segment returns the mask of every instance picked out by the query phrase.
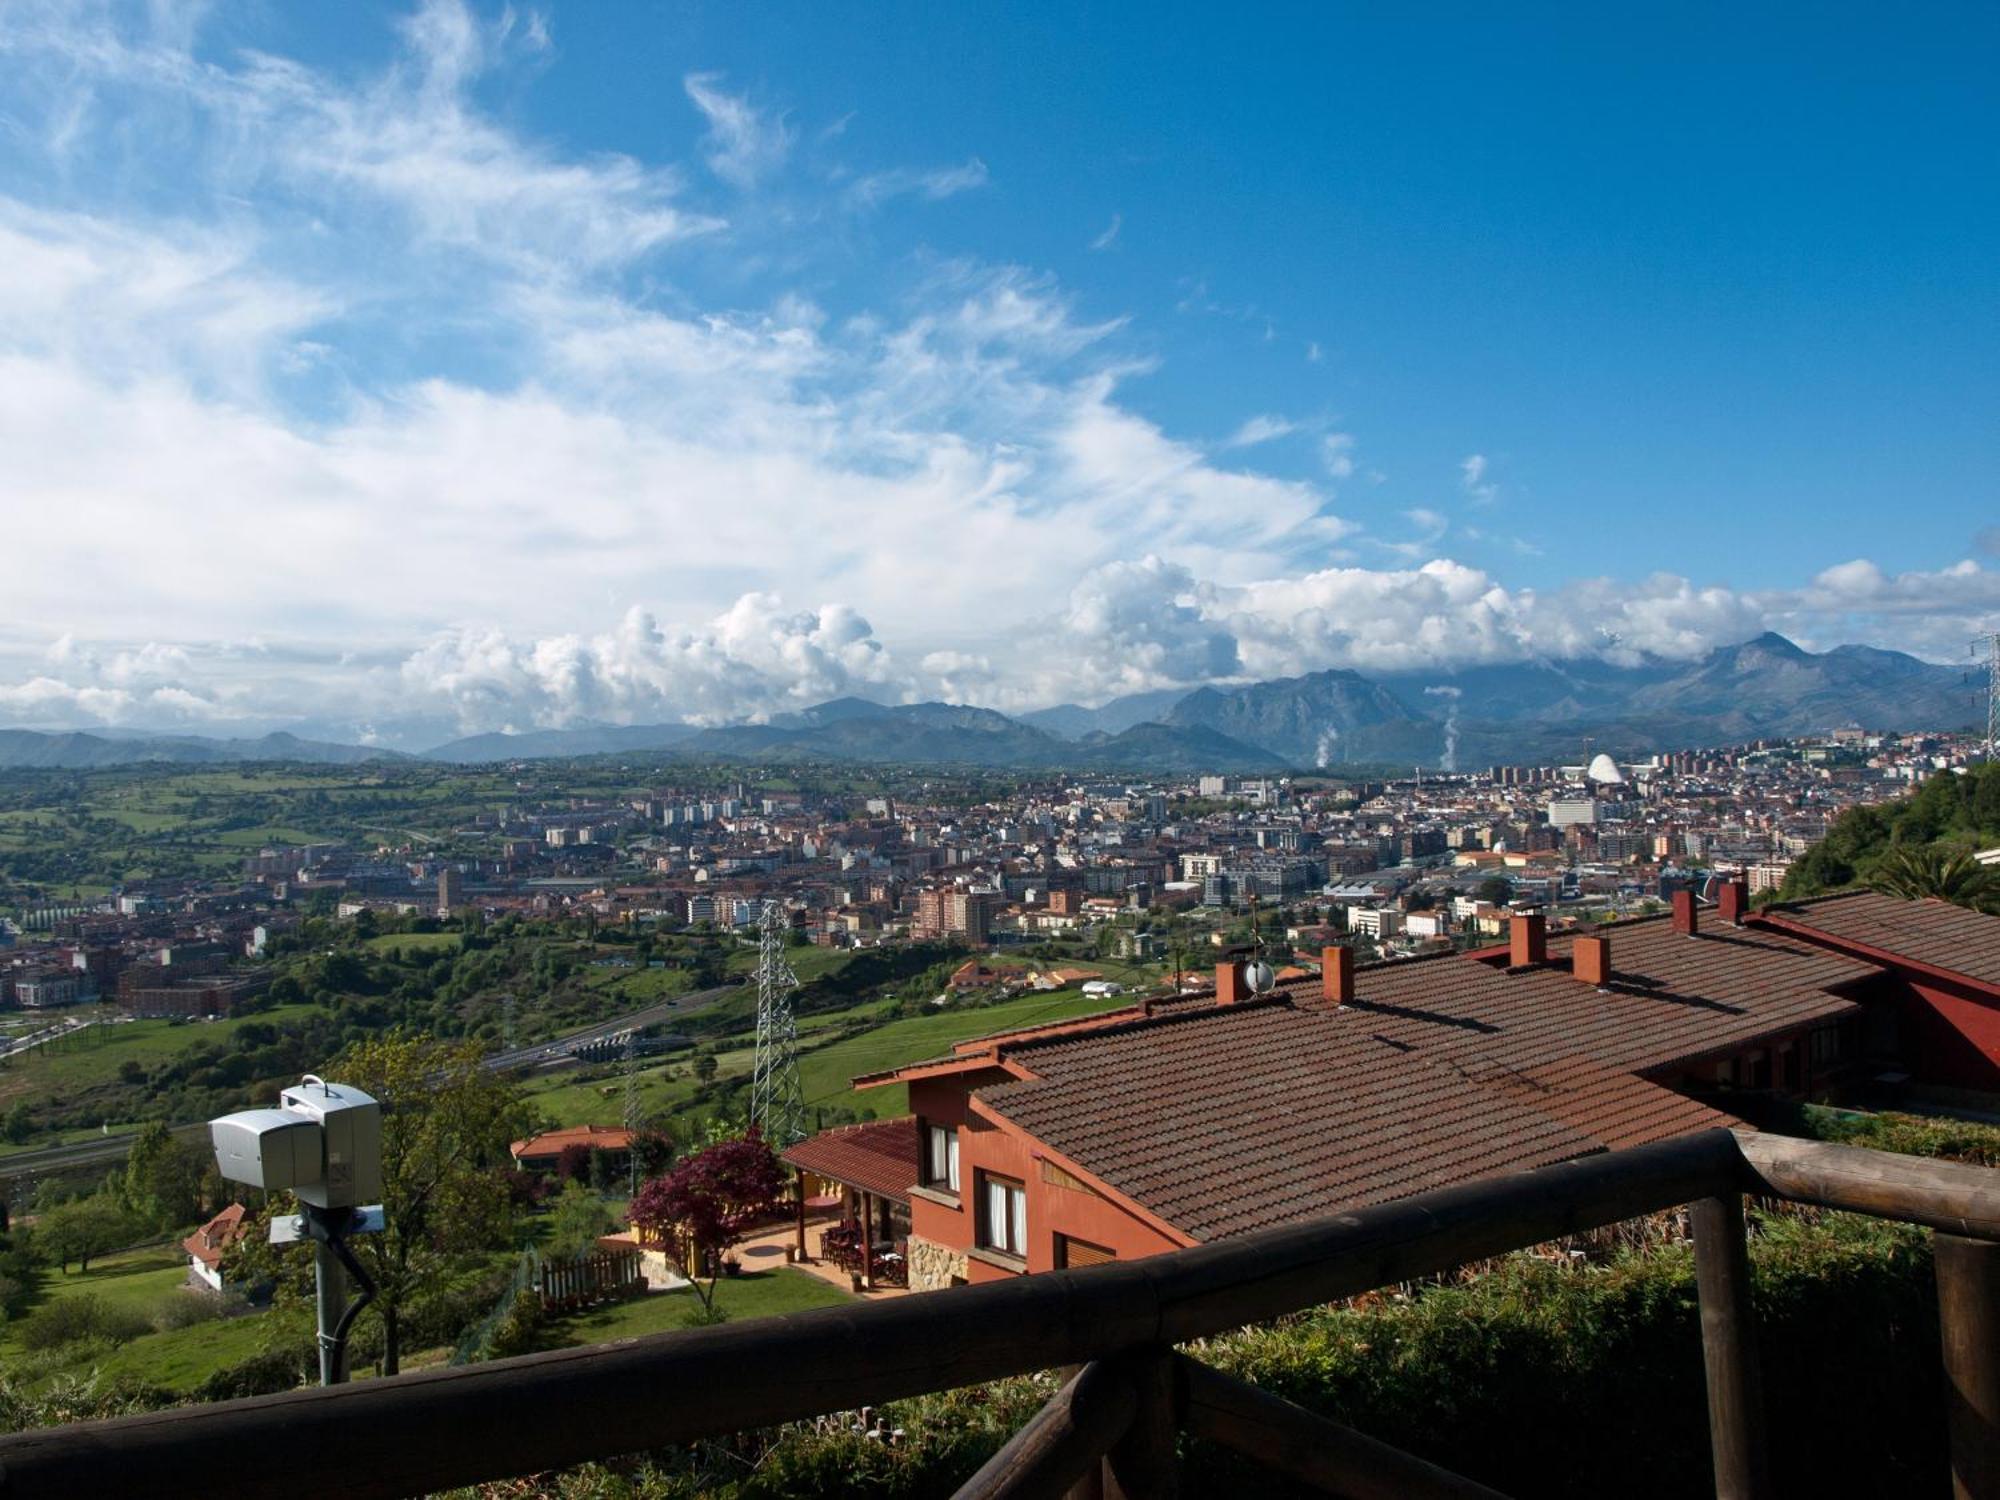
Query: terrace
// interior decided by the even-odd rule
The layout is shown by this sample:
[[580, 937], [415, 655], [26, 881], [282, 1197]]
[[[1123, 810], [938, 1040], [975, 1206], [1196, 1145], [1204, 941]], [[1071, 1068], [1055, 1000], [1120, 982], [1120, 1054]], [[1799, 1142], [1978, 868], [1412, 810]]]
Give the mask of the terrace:
[[1690, 1206], [1716, 1495], [1746, 1500], [1771, 1494], [1742, 1207], [1746, 1194], [1924, 1224], [1933, 1230], [1952, 1471], [1958, 1496], [2000, 1500], [2000, 1174], [1993, 1170], [1717, 1129], [1124, 1262], [921, 1295], [369, 1382], [21, 1433], [0, 1439], [0, 1498], [142, 1493], [163, 1500], [212, 1494], [216, 1453], [229, 1453], [233, 1472], [288, 1489], [309, 1473], [352, 1498], [421, 1493], [666, 1446], [1060, 1366], [1075, 1371], [1054, 1398], [959, 1491], [965, 1497], [1053, 1496], [1092, 1482], [1110, 1499], [1175, 1494], [1177, 1434], [1197, 1434], [1313, 1490], [1347, 1495], [1490, 1496], [1494, 1491], [1190, 1360], [1175, 1345], [1623, 1220]]

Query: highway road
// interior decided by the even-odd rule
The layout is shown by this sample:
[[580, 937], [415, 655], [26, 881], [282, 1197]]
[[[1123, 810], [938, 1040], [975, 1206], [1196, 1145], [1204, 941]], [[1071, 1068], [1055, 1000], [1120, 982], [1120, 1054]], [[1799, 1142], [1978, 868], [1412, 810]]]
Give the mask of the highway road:
[[[624, 1033], [685, 1016], [714, 1002], [740, 986], [726, 986], [685, 994], [533, 1045], [489, 1055], [483, 1065], [492, 1070], [513, 1070], [558, 1065], [570, 1061], [577, 1052], [597, 1043], [608, 1042]], [[0, 1155], [0, 1184], [26, 1176], [33, 1177], [125, 1160], [136, 1133], [127, 1131], [51, 1147]], [[205, 1144], [209, 1137], [206, 1123], [174, 1126], [177, 1136]]]
[[576, 1053], [597, 1044], [608, 1042], [628, 1032], [667, 1021], [680, 1019], [715, 1002], [741, 986], [725, 986], [681, 995], [592, 1026], [528, 1046], [488, 1055], [484, 1066], [497, 1070], [511, 1070], [567, 1061]]

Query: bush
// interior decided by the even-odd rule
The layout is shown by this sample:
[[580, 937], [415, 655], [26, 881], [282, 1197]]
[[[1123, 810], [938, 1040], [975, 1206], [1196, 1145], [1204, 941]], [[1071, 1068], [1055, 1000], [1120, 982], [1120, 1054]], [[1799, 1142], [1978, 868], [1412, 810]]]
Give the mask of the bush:
[[241, 1297], [233, 1293], [221, 1295], [184, 1290], [175, 1293], [162, 1301], [154, 1310], [151, 1323], [156, 1331], [166, 1332], [236, 1315], [247, 1309]]
[[135, 1310], [115, 1307], [97, 1295], [89, 1293], [55, 1299], [33, 1310], [20, 1323], [16, 1338], [23, 1348], [35, 1351], [51, 1349], [97, 1338], [113, 1345], [129, 1341], [153, 1330], [149, 1319]]
[[1805, 1106], [1800, 1113], [1804, 1132], [1824, 1141], [2000, 1168], [2000, 1127], [1958, 1119], [1893, 1113], [1857, 1114], [1816, 1106]]
[[482, 1352], [483, 1357], [498, 1359], [529, 1352], [537, 1347], [544, 1316], [539, 1296], [533, 1289], [524, 1287], [516, 1293], [510, 1306], [487, 1340]]

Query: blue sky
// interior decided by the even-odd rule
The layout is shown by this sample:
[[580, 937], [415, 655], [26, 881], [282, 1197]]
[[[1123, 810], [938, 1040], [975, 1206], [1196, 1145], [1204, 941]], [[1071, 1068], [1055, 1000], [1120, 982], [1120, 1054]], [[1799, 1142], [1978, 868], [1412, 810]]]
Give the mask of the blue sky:
[[1978, 6], [1701, 8], [1004, 6], [464, 5], [0, 6], [0, 252], [16, 269], [0, 305], [0, 504], [31, 568], [0, 624], [0, 722], [242, 727], [295, 720], [399, 742], [464, 728], [765, 713], [846, 691], [1027, 706], [1208, 679], [1639, 651], [1682, 657], [1774, 627], [1818, 647], [1860, 639], [1951, 660], [2000, 619], [1996, 331], [1996, 13]]

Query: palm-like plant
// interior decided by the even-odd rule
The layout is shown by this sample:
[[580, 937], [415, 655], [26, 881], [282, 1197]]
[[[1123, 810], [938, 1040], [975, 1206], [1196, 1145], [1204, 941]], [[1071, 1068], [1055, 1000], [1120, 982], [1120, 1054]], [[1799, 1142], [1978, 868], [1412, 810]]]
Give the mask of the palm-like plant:
[[1991, 914], [2000, 914], [2000, 872], [1981, 864], [1967, 852], [1939, 847], [1900, 844], [1893, 847], [1877, 867], [1868, 884], [1878, 891], [1907, 899], [1935, 898]]

